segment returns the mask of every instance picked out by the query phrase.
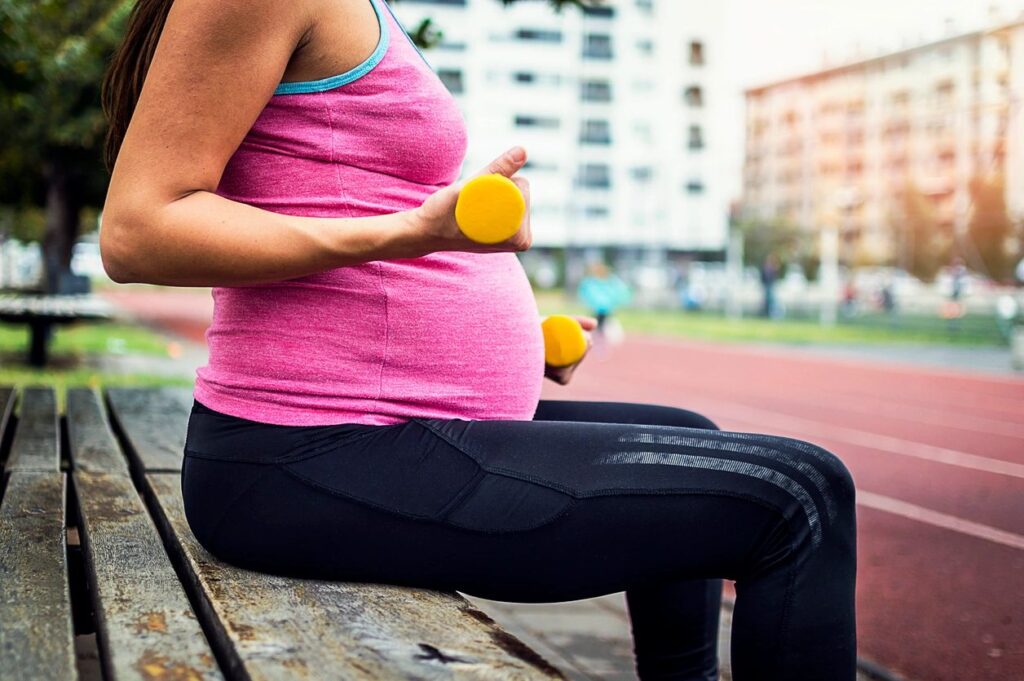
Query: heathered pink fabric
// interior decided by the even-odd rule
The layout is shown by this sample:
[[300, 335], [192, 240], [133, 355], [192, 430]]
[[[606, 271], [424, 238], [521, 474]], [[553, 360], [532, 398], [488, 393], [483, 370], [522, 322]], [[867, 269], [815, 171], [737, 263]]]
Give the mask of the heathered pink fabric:
[[[213, 289], [214, 316], [207, 334], [209, 363], [198, 369], [194, 397], [216, 411], [259, 422], [285, 425], [394, 424], [416, 417], [530, 420], [538, 404], [543, 371], [543, 345], [537, 308], [525, 275], [515, 255], [444, 252], [413, 259], [374, 262], [271, 283]], [[432, 192], [457, 180], [466, 147], [465, 124], [454, 100], [414, 48], [383, 4], [377, 7], [391, 34], [384, 58], [360, 79], [324, 92], [273, 96], [228, 164], [217, 192], [224, 197], [280, 213], [304, 216], [357, 218], [415, 208]]]

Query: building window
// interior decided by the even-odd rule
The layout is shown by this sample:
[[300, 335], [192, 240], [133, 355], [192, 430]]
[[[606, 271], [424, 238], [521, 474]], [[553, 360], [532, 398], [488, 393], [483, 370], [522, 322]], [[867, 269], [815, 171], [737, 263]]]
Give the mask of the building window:
[[467, 0], [405, 0], [412, 4], [422, 4], [445, 5], [450, 5], [463, 6], [467, 5]]
[[464, 92], [463, 74], [461, 70], [455, 69], [438, 69], [437, 75], [448, 90], [453, 94], [460, 94]]
[[615, 14], [614, 8], [606, 6], [598, 6], [580, 5], [584, 15], [585, 16], [608, 18], [613, 18]]
[[516, 115], [514, 119], [515, 127], [556, 129], [560, 127], [560, 122], [558, 118], [554, 117], [544, 117], [528, 115]]
[[586, 33], [584, 37], [583, 50], [583, 57], [591, 59], [612, 59], [612, 47], [611, 36], [607, 34]]
[[580, 142], [584, 144], [602, 144], [606, 145], [611, 143], [610, 125], [607, 120], [584, 120], [581, 127]]
[[691, 41], [689, 45], [689, 64], [695, 66], [701, 66], [705, 64], [705, 51], [703, 42], [699, 41]]
[[579, 169], [578, 184], [583, 187], [592, 188], [606, 189], [611, 187], [611, 176], [610, 167], [606, 164], [582, 164]]
[[511, 75], [514, 82], [522, 84], [531, 84], [555, 86], [559, 85], [561, 81], [561, 77], [557, 74], [546, 73], [520, 72], [516, 72]]
[[554, 172], [558, 170], [558, 165], [552, 162], [538, 161], [529, 158], [523, 165], [524, 170], [548, 172]]
[[608, 207], [603, 205], [586, 205], [584, 208], [584, 215], [588, 218], [606, 218], [609, 216], [610, 212]]
[[635, 4], [638, 9], [642, 11], [649, 12], [653, 11], [653, 0], [636, 0]]
[[695, 85], [693, 85], [686, 88], [684, 92], [684, 98], [688, 106], [695, 108], [699, 108], [703, 107], [703, 96], [702, 87]]
[[705, 190], [704, 183], [699, 179], [692, 179], [686, 183], [686, 190], [688, 194], [695, 195], [703, 194]]
[[654, 50], [654, 45], [652, 39], [647, 38], [637, 40], [636, 45], [637, 49], [641, 54], [648, 55], [652, 55]]
[[704, 148], [705, 142], [702, 128], [698, 125], [689, 125], [688, 140], [688, 148], [692, 150], [699, 150]]
[[647, 183], [651, 181], [653, 177], [653, 168], [650, 166], [637, 166], [630, 169], [630, 174], [633, 180], [638, 183]]
[[581, 84], [581, 100], [589, 102], [610, 102], [612, 99], [611, 86], [609, 82], [605, 80], [583, 80]]
[[558, 43], [562, 41], [562, 32], [557, 30], [520, 28], [514, 34], [518, 40], [541, 42]]

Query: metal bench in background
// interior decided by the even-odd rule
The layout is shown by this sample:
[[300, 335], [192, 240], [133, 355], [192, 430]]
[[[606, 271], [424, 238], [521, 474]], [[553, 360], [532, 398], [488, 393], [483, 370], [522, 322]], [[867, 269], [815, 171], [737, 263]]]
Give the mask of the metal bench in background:
[[81, 645], [94, 631], [100, 669], [91, 673], [107, 680], [151, 679], [484, 679], [500, 681], [566, 678], [560, 672], [458, 594], [379, 585], [291, 579], [238, 569], [219, 561], [198, 545], [185, 520], [180, 489], [180, 467], [191, 397], [190, 389], [108, 389], [101, 395], [89, 389], [69, 389], [65, 415], [58, 414], [56, 396], [50, 388], [25, 388], [15, 417], [16, 390], [0, 387], [0, 460], [4, 473], [0, 502], [0, 669], [5, 680], [76, 679], [89, 664]]
[[86, 293], [70, 294], [4, 293], [0, 295], [0, 322], [27, 324], [30, 329], [30, 342], [27, 360], [31, 366], [42, 367], [47, 364], [49, 344], [54, 326], [82, 321], [106, 321], [114, 316], [114, 308], [108, 301], [93, 294]]

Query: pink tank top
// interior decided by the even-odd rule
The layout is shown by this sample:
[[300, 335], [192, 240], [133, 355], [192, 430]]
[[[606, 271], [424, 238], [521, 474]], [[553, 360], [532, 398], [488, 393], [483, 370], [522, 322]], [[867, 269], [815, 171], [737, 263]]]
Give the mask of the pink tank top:
[[[536, 305], [524, 272], [515, 255], [444, 252], [413, 259], [373, 262], [271, 283], [213, 288], [214, 314], [207, 336], [209, 363], [197, 370], [194, 398], [216, 411], [259, 422], [285, 425], [392, 424], [415, 418], [500, 419], [529, 420], [539, 399], [543, 370], [543, 344]], [[216, 192], [230, 199], [287, 215], [360, 218], [415, 208], [432, 192], [457, 180], [466, 149], [466, 128], [455, 101], [416, 49], [383, 0], [370, 0], [378, 19], [381, 40], [372, 55], [353, 71], [320, 81], [281, 84], [229, 162]]]

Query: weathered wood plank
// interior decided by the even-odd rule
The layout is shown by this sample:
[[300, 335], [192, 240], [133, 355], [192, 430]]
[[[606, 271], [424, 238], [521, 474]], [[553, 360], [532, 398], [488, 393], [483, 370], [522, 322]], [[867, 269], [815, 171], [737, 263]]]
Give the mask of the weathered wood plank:
[[48, 387], [31, 387], [23, 389], [20, 403], [19, 418], [6, 468], [10, 472], [51, 471], [56, 472], [60, 470], [59, 442], [59, 426], [56, 399], [53, 389]]
[[354, 681], [412, 679], [484, 679], [496, 681], [564, 679], [564, 675], [458, 595], [381, 585], [290, 579], [235, 568], [218, 561], [200, 546], [190, 531], [184, 513], [178, 474], [148, 474], [145, 481], [159, 508], [158, 523], [180, 553], [190, 580], [201, 596], [202, 616], [216, 623], [218, 643], [226, 648], [232, 671], [259, 680], [346, 678]]
[[[16, 393], [12, 387], [4, 386], [0, 388], [0, 448], [6, 440], [7, 428], [11, 427], [11, 417], [13, 413], [14, 403]], [[0, 468], [4, 465], [6, 458], [6, 452], [0, 450]]]
[[64, 507], [65, 475], [59, 472], [15, 472], [10, 475], [0, 511], [0, 676], [6, 681], [36, 681], [40, 679], [76, 679], [69, 587], [66, 571], [66, 548]]
[[182, 586], [170, 562], [154, 525], [128, 476], [75, 470], [73, 474], [79, 505], [83, 543], [88, 567], [106, 679], [113, 681], [167, 679], [187, 679], [191, 681], [215, 681], [223, 678]]
[[133, 443], [133, 455], [137, 456], [141, 468], [147, 472], [170, 471], [180, 471], [187, 426], [192, 403], [192, 392], [190, 388], [163, 387], [159, 388], [110, 388], [106, 392], [112, 419]]
[[128, 476], [129, 472], [127, 462], [115, 440], [106, 419], [99, 395], [93, 390], [86, 388], [74, 388], [67, 391], [66, 413], [71, 457], [73, 469], [98, 473], [102, 472]]

